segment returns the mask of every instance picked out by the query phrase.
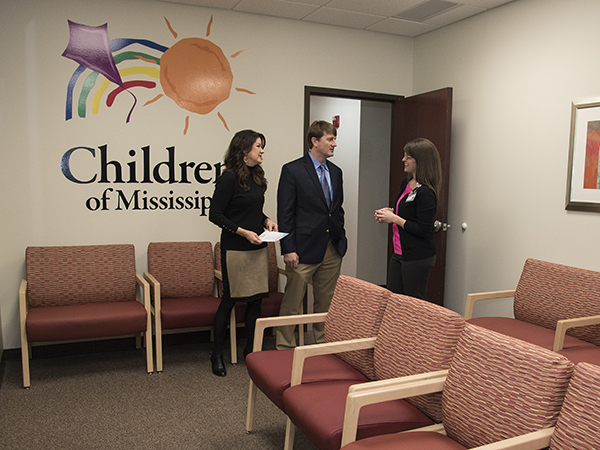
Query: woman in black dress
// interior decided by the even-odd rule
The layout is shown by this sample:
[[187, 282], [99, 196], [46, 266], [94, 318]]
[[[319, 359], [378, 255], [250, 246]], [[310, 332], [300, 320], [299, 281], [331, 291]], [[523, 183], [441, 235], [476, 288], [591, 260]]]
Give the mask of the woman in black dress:
[[259, 236], [264, 230], [278, 231], [277, 225], [263, 213], [264, 195], [268, 184], [261, 166], [266, 141], [265, 136], [252, 130], [243, 130], [235, 134], [225, 155], [225, 170], [216, 182], [209, 215], [209, 220], [221, 228], [221, 262], [223, 282], [223, 291], [220, 305], [214, 318], [214, 342], [211, 357], [213, 374], [220, 376], [226, 375], [222, 352], [223, 342], [227, 329], [231, 312], [236, 302], [246, 302], [247, 306], [245, 319], [247, 342], [244, 352], [244, 357], [252, 351], [255, 323], [261, 314], [261, 303], [263, 298], [268, 297], [268, 255], [267, 244], [262, 242]]

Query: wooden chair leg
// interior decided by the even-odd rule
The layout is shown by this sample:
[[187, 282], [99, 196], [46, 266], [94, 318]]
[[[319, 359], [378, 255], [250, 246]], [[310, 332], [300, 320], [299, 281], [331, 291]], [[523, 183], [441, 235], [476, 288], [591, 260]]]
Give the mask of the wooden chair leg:
[[247, 415], [246, 422], [246, 429], [247, 433], [251, 433], [253, 430], [253, 425], [255, 405], [257, 393], [257, 388], [251, 379], [250, 381], [248, 399]]
[[29, 368], [30, 351], [29, 342], [24, 342], [21, 347], [22, 359], [23, 384], [23, 388], [30, 388], [30, 366]]
[[294, 441], [296, 428], [289, 418], [287, 419], [286, 430], [285, 441], [284, 446], [284, 450], [293, 450]]
[[147, 373], [153, 373], [154, 371], [153, 351], [152, 338], [152, 329], [151, 327], [144, 333], [145, 337], [146, 354], [147, 364]]
[[231, 358], [231, 364], [237, 364], [237, 343], [236, 322], [235, 307], [231, 309], [230, 322], [230, 336]]
[[156, 357], [156, 372], [163, 372], [163, 363], [162, 340], [162, 328], [161, 321], [158, 315], [155, 318], [155, 335]]

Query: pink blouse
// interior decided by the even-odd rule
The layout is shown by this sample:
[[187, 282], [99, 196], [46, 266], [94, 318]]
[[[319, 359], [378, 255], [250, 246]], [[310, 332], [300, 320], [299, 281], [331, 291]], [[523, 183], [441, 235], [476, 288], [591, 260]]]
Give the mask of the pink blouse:
[[[399, 233], [397, 224], [393, 224], [393, 239], [394, 253], [399, 254], [397, 255], [402, 255], [402, 250]], [[400, 196], [396, 205], [394, 212], [395, 214], [398, 210], [398, 205], [401, 200], [408, 194], [414, 190], [410, 187], [410, 183], [408, 183], [404, 191]]]

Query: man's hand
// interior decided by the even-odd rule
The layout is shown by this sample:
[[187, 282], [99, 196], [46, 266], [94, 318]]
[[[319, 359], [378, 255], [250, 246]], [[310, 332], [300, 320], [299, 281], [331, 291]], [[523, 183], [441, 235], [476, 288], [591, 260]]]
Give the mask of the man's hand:
[[284, 255], [283, 254], [284, 262], [288, 267], [294, 268], [294, 269], [298, 267], [299, 261], [299, 257], [297, 253], [293, 252], [292, 252]]

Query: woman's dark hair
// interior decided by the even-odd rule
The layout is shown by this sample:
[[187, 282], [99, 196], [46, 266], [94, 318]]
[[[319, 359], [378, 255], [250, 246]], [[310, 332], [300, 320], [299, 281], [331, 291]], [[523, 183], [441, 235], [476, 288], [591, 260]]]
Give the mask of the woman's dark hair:
[[250, 189], [248, 182], [250, 175], [258, 185], [263, 187], [264, 192], [267, 188], [267, 181], [264, 175], [264, 171], [260, 164], [250, 167], [246, 165], [245, 158], [258, 138], [261, 140], [261, 147], [264, 148], [266, 144], [266, 139], [264, 135], [250, 129], [237, 132], [232, 139], [226, 152], [224, 159], [226, 170], [232, 172], [235, 176], [240, 186], [246, 191]]
[[[442, 175], [441, 163], [438, 150], [432, 142], [424, 138], [417, 138], [407, 143], [404, 148], [405, 154], [415, 159], [416, 163], [416, 178], [419, 183], [429, 186], [435, 193], [439, 200], [441, 191]], [[409, 180], [412, 178], [412, 174], [408, 174]]]

